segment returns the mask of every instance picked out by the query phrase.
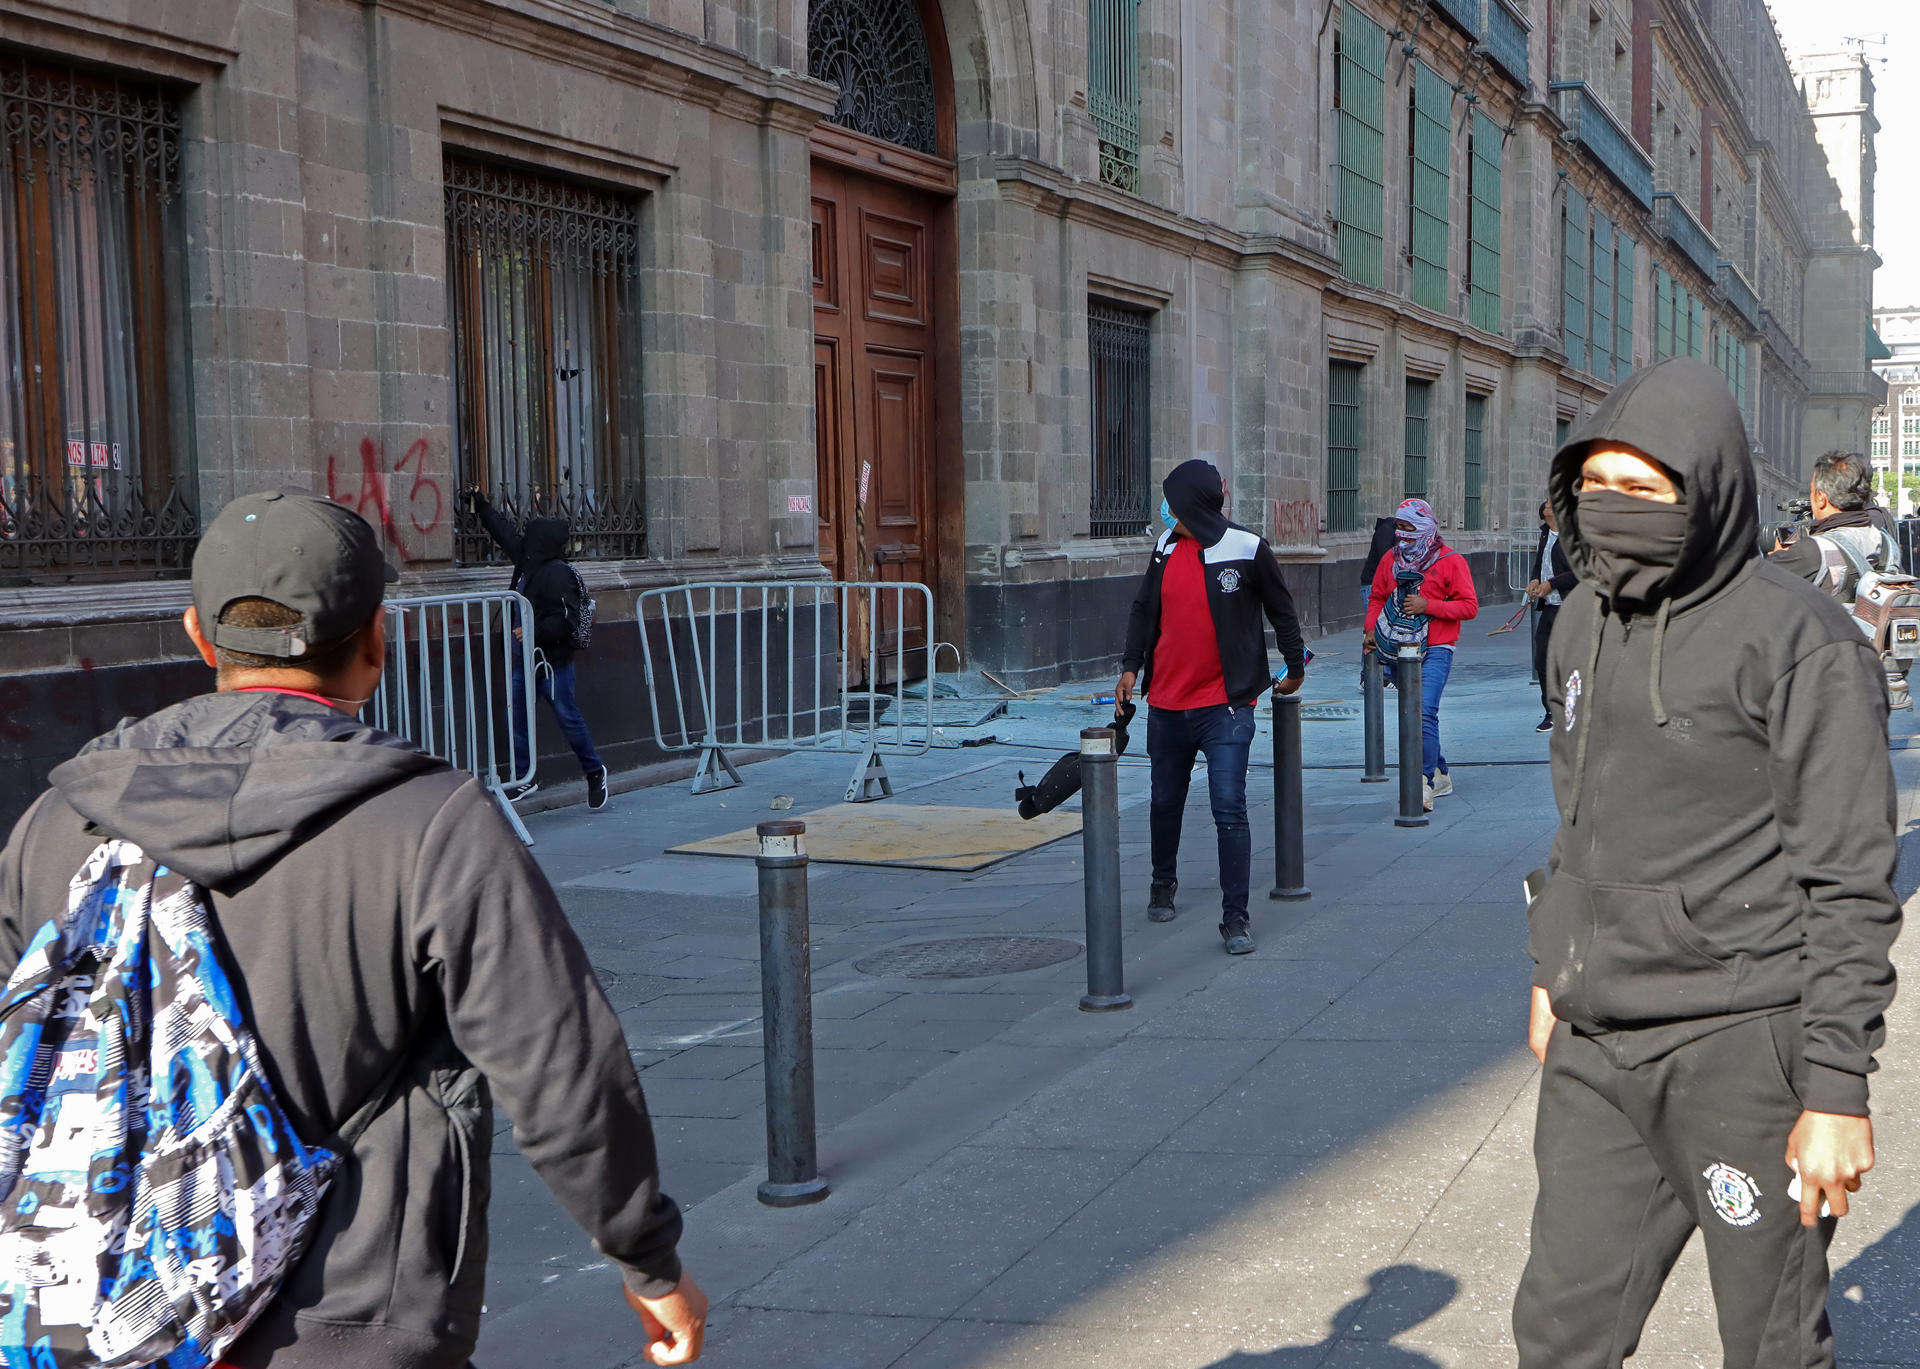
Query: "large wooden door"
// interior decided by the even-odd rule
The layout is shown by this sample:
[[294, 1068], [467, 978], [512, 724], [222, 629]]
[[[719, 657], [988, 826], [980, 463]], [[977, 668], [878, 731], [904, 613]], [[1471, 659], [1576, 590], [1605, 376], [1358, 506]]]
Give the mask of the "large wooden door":
[[[812, 170], [812, 251], [814, 296], [819, 545], [821, 558], [838, 579], [931, 583], [935, 568], [934, 490], [935, 220], [941, 202], [932, 195], [815, 160]], [[914, 674], [926, 668], [921, 656], [929, 639], [924, 607], [909, 597], [905, 644]], [[889, 620], [874, 624], [876, 656], [892, 654], [902, 625]]]

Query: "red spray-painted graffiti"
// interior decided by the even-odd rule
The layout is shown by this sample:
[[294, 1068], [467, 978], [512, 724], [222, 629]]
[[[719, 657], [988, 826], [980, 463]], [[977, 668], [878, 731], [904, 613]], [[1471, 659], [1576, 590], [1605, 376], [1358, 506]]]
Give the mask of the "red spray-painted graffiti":
[[[396, 504], [416, 535], [430, 535], [440, 524], [445, 514], [445, 500], [439, 484], [425, 472], [428, 446], [424, 438], [414, 441], [388, 471], [381, 471], [381, 450], [370, 436], [361, 440], [358, 490], [340, 482], [334, 456], [327, 459], [327, 494], [330, 499], [353, 508], [382, 532], [404, 561], [420, 559], [403, 536], [396, 515]], [[404, 499], [394, 499], [397, 478], [411, 474]], [[431, 511], [423, 515], [429, 495]]]
[[1273, 517], [1274, 541], [1276, 545], [1311, 545], [1317, 541], [1319, 522], [1317, 507], [1312, 500], [1284, 501], [1275, 500], [1273, 504]]

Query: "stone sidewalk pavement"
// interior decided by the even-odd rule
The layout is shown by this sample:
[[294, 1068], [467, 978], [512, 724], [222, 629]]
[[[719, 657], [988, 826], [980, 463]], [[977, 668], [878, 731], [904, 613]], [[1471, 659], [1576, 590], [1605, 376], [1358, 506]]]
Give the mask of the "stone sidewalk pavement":
[[[865, 1369], [1460, 1367], [1512, 1364], [1507, 1308], [1523, 1259], [1534, 1184], [1529, 1151], [1537, 1070], [1523, 1043], [1528, 977], [1520, 880], [1543, 860], [1554, 822], [1523, 633], [1491, 639], [1471, 631], [1447, 694], [1443, 732], [1459, 785], [1425, 830], [1392, 827], [1393, 785], [1360, 785], [1356, 695], [1354, 637], [1317, 642], [1306, 737], [1310, 901], [1272, 903], [1271, 771], [1253, 772], [1255, 956], [1222, 955], [1204, 783], [1195, 782], [1178, 921], [1147, 924], [1146, 768], [1132, 759], [1121, 768], [1129, 1012], [1092, 1016], [1076, 1010], [1085, 962], [969, 980], [890, 979], [860, 973], [854, 963], [877, 949], [953, 936], [1082, 937], [1078, 838], [1046, 846], [973, 875], [816, 864], [811, 883], [821, 1154], [834, 1194], [813, 1208], [774, 1212], [754, 1200], [763, 1154], [754, 873], [750, 862], [662, 854], [668, 845], [752, 825], [788, 794], [795, 818], [839, 800], [841, 760], [794, 756], [746, 767], [743, 788], [695, 799], [680, 784], [623, 794], [603, 814], [563, 808], [531, 818], [537, 848], [622, 1017], [654, 1111], [667, 1189], [687, 1207], [686, 1262], [715, 1300], [707, 1362], [724, 1368]], [[488, 1316], [477, 1362], [484, 1369], [602, 1369], [644, 1362], [635, 1325], [608, 1271], [515, 1153], [504, 1117], [496, 1148]], [[1836, 1243], [1833, 1311], [1845, 1365], [1920, 1365], [1920, 1160], [1915, 1156], [1920, 1009], [1901, 1001], [1875, 1090], [1881, 1161]], [[1023, 702], [981, 729], [1001, 742], [892, 763], [897, 802], [1002, 806], [1017, 768], [1039, 771], [1099, 714], [1097, 684]], [[1703, 1264], [1688, 1251], [1633, 1365], [1719, 1364]], [[1899, 749], [1905, 831], [1920, 793], [1913, 754]]]

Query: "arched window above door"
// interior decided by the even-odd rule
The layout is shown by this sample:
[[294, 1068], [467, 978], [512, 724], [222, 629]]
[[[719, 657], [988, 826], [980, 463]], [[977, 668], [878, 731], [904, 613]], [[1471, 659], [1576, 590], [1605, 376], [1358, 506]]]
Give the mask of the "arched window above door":
[[809, 15], [809, 75], [838, 88], [840, 101], [828, 120], [853, 131], [930, 155], [938, 155], [935, 75], [926, 33], [914, 0], [815, 0]]

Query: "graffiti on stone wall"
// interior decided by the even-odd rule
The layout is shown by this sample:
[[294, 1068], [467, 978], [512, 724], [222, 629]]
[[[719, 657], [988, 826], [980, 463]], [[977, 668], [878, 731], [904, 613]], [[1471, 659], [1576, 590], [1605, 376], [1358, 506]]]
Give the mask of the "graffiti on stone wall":
[[1273, 503], [1272, 540], [1276, 546], [1315, 545], [1318, 539], [1319, 519], [1317, 507], [1312, 500], [1281, 501], [1276, 499]]
[[360, 441], [357, 482], [353, 473], [338, 472], [335, 456], [328, 456], [326, 470], [328, 498], [354, 509], [381, 532], [404, 561], [419, 560], [417, 545], [411, 545], [402, 532], [401, 519], [415, 536], [428, 536], [440, 526], [447, 510], [441, 486], [425, 471], [428, 449], [426, 438], [416, 439], [389, 468], [384, 468], [381, 447], [369, 436]]

